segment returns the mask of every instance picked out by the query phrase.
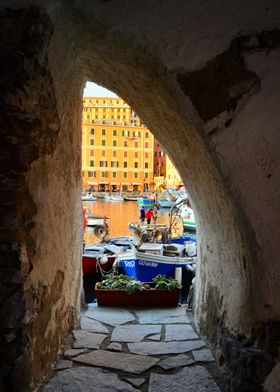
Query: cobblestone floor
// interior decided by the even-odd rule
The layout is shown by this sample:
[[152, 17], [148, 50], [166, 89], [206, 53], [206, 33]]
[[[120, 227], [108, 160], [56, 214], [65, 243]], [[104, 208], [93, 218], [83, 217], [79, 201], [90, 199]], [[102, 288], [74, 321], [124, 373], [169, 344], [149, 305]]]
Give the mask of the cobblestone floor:
[[54, 370], [52, 377], [42, 388], [43, 392], [57, 391], [90, 392], [124, 392], [128, 391], [157, 392], [180, 392], [184, 391], [197, 392], [220, 392], [220, 375], [214, 357], [204, 341], [197, 334], [191, 325], [189, 317], [190, 313], [183, 307], [160, 309], [123, 309], [94, 307], [88, 309], [83, 315], [81, 321], [81, 329], [73, 331], [73, 336], [66, 339], [64, 351]]

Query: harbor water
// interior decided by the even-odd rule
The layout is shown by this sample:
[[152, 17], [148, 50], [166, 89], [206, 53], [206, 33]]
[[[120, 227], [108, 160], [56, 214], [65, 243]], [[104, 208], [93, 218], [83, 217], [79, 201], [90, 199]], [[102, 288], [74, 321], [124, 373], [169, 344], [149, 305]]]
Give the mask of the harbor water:
[[[127, 235], [132, 235], [128, 228], [128, 224], [131, 222], [139, 222], [140, 208], [136, 201], [110, 202], [103, 199], [99, 199], [95, 201], [89, 201], [83, 202], [83, 208], [85, 208], [89, 211], [95, 214], [103, 217], [105, 216], [109, 218], [109, 231], [108, 238], [113, 237]], [[167, 208], [163, 209], [159, 209], [157, 215], [157, 223], [165, 224], [169, 224], [169, 213], [170, 209]], [[86, 243], [92, 243], [100, 241], [94, 234], [94, 227], [87, 227], [84, 237]], [[179, 227], [179, 232], [173, 234], [175, 235], [180, 234], [182, 227]]]

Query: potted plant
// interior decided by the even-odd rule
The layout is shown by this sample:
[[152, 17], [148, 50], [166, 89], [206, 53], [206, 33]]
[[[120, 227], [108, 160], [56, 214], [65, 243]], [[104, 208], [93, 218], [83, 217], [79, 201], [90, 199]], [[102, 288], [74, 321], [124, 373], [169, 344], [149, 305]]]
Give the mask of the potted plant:
[[101, 282], [97, 282], [95, 288], [96, 297], [99, 306], [121, 306], [144, 307], [177, 306], [179, 298], [179, 294], [180, 286], [177, 280], [167, 277], [161, 275], [157, 275], [152, 282], [138, 282], [135, 278], [124, 275], [116, 275], [110, 274]]

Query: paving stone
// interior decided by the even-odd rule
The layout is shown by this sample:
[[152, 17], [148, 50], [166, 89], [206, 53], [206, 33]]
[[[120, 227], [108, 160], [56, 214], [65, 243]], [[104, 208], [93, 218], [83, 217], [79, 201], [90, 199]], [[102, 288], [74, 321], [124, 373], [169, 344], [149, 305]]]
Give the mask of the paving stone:
[[140, 387], [146, 380], [143, 378], [126, 378], [125, 380], [129, 382], [131, 384], [136, 387]]
[[80, 354], [88, 351], [88, 349], [69, 349], [64, 352], [64, 357], [66, 358], [70, 358], [76, 356]]
[[201, 340], [196, 340], [192, 341], [168, 342], [148, 342], [132, 343], [128, 343], [128, 348], [131, 353], [142, 355], [152, 355], [173, 354], [177, 354], [191, 351], [205, 346], [205, 343]]
[[121, 326], [115, 327], [111, 336], [111, 341], [130, 342], [140, 342], [147, 336], [152, 334], [156, 334], [161, 332], [161, 325], [123, 325]]
[[151, 373], [148, 392], [179, 392], [183, 391], [182, 386], [185, 386], [185, 390], [189, 392], [217, 392], [221, 391], [211, 376], [204, 367], [200, 366], [194, 366], [192, 367], [185, 367], [182, 371], [175, 374], [170, 374], [166, 375], [162, 374]]
[[109, 350], [114, 351], [120, 351], [118, 352], [122, 351], [122, 345], [120, 343], [114, 342], [112, 343], [108, 346], [108, 348]]
[[100, 323], [100, 322], [88, 317], [83, 316], [81, 319], [81, 329], [91, 331], [97, 333], [109, 333], [109, 329]]
[[181, 354], [176, 356], [162, 360], [158, 365], [164, 369], [170, 369], [193, 364], [195, 361], [191, 358], [184, 354]]
[[79, 348], [98, 349], [103, 341], [107, 336], [107, 335], [80, 330], [75, 330], [74, 329], [73, 334], [76, 340], [73, 345], [74, 348]]
[[161, 337], [161, 334], [154, 334], [156, 335], [152, 335], [148, 337], [149, 340], [158, 341], [160, 341]]
[[73, 367], [73, 368], [57, 372], [43, 388], [43, 392], [102, 392], [141, 392], [131, 385], [123, 381], [119, 380], [116, 374], [99, 368], [79, 367]]
[[130, 354], [124, 353], [119, 353], [102, 350], [96, 350], [86, 354], [82, 354], [77, 357], [73, 358], [73, 362], [74, 361], [91, 365], [101, 367], [111, 368], [116, 370], [120, 370], [132, 373], [139, 374], [149, 369], [159, 362], [159, 359], [155, 358], [148, 358], [144, 356]]
[[195, 361], [200, 362], [211, 362], [215, 361], [215, 359], [212, 353], [209, 349], [205, 349], [203, 350], [193, 351], [192, 353], [194, 357]]
[[168, 324], [172, 323], [176, 324], [183, 323], [190, 323], [190, 322], [186, 314], [186, 309], [179, 307], [175, 308], [159, 309], [136, 310], [135, 312], [138, 318], [140, 324]]
[[92, 308], [88, 310], [85, 314], [85, 316], [90, 318], [112, 326], [121, 325], [135, 320], [135, 318], [132, 314], [132, 313], [125, 309], [117, 308], [107, 308], [109, 307], [104, 308], [100, 307], [101, 308]]
[[72, 367], [72, 361], [68, 360], [67, 360], [61, 359], [63, 360], [59, 360], [55, 366], [55, 370], [60, 370], [67, 369]]
[[165, 329], [166, 327], [165, 341], [177, 341], [194, 339], [198, 339], [199, 337], [195, 332], [193, 329], [191, 325], [177, 324], [169, 324], [171, 325], [166, 325]]

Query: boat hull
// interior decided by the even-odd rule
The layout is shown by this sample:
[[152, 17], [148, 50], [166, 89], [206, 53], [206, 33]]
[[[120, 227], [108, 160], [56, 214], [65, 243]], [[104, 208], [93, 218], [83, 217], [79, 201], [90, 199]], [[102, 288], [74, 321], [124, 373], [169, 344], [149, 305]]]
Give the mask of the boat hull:
[[171, 257], [139, 252], [137, 251], [127, 251], [126, 254], [118, 255], [118, 263], [121, 267], [126, 275], [135, 277], [138, 280], [142, 282], [152, 281], [154, 277], [160, 274], [169, 277], [175, 278], [176, 267], [182, 268], [189, 264], [194, 264], [195, 262], [193, 258], [179, 257]]
[[196, 232], [196, 226], [195, 222], [184, 219], [183, 221], [183, 225], [184, 231], [189, 231]]
[[[84, 253], [82, 256], [82, 267], [83, 273], [85, 276], [90, 275], [97, 275], [99, 271], [98, 262], [99, 259], [100, 261], [100, 258], [105, 256], [102, 253], [95, 255], [88, 252], [89, 253]], [[101, 265], [102, 269], [103, 270], [107, 272], [110, 271], [116, 258], [116, 256], [106, 256], [108, 261], [106, 263]]]
[[148, 208], [154, 207], [155, 203], [155, 201], [151, 201], [150, 199], [142, 198], [138, 198], [137, 201], [139, 207], [143, 207]]

